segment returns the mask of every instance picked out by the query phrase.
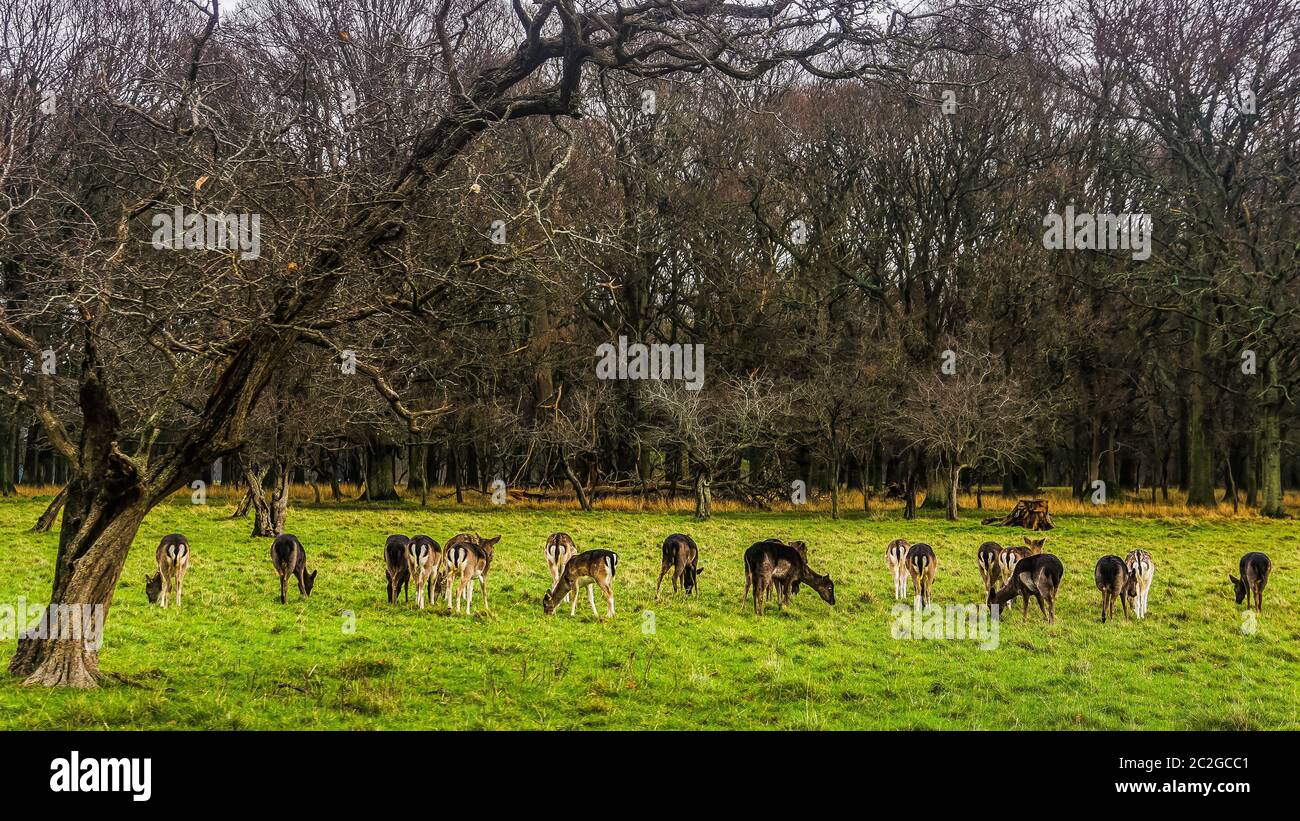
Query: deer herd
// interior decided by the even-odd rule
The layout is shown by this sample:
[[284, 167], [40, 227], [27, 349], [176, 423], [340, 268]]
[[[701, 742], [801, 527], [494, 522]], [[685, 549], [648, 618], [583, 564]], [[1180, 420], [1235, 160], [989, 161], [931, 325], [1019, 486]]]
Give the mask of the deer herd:
[[[501, 535], [486, 539], [473, 533], [459, 533], [442, 545], [427, 535], [389, 535], [383, 550], [388, 603], [409, 602], [409, 587], [415, 585], [417, 606], [423, 610], [426, 602], [444, 601], [448, 611], [471, 613], [476, 580], [481, 591], [484, 610], [489, 608], [487, 579]], [[1026, 618], [1032, 597], [1048, 623], [1055, 623], [1055, 601], [1065, 569], [1059, 558], [1043, 551], [1046, 538], [1025, 537], [1023, 545], [1003, 546], [990, 540], [981, 544], [975, 555], [988, 606], [1008, 607], [1021, 597]], [[552, 584], [542, 598], [543, 612], [549, 616], [566, 601], [575, 616], [582, 587], [586, 587], [593, 615], [600, 617], [595, 600], [596, 587], [606, 601], [605, 619], [615, 615], [613, 586], [620, 560], [617, 553], [604, 549], [579, 550], [570, 534], [559, 532], [549, 536], [542, 550]], [[803, 584], [813, 589], [827, 604], [835, 605], [834, 580], [810, 567], [806, 543], [772, 538], [754, 543], [744, 553], [745, 600], [752, 595], [754, 612], [762, 616], [769, 593], [783, 609]], [[1094, 566], [1094, 580], [1100, 595], [1100, 621], [1111, 619], [1117, 600], [1125, 617], [1146, 618], [1156, 565], [1150, 553], [1139, 548], [1122, 557], [1103, 555]], [[906, 600], [910, 586], [920, 607], [929, 606], [939, 560], [932, 545], [899, 539], [888, 542], [885, 556], [897, 600]], [[178, 607], [191, 555], [189, 540], [179, 533], [162, 538], [155, 555], [158, 573], [144, 577], [148, 601], [167, 608], [169, 593]], [[689, 535], [673, 533], [662, 542], [662, 563], [653, 598], [658, 600], [664, 577], [670, 574], [673, 592], [698, 593], [700, 548]], [[280, 584], [280, 604], [286, 603], [289, 576], [295, 577], [300, 595], [310, 596], [319, 570], [307, 571], [307, 552], [296, 536], [285, 534], [274, 539], [269, 553]], [[1237, 602], [1262, 613], [1263, 593], [1273, 566], [1267, 554], [1251, 551], [1240, 558], [1238, 576], [1228, 574]]]

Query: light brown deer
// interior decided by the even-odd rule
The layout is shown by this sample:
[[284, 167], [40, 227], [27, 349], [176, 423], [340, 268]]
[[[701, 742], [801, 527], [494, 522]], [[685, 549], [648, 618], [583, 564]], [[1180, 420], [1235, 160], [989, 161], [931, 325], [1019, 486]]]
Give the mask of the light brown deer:
[[559, 577], [551, 589], [543, 597], [543, 612], [548, 615], [552, 614], [566, 595], [572, 594], [571, 616], [576, 615], [578, 588], [586, 585], [593, 614], [599, 617], [594, 600], [594, 587], [599, 586], [607, 602], [606, 619], [615, 616], [614, 596], [612, 584], [616, 574], [618, 559], [617, 553], [602, 549], [594, 549], [579, 553], [567, 561]]
[[907, 553], [911, 546], [907, 540], [899, 538], [889, 542], [886, 549], [886, 560], [894, 585], [895, 600], [904, 600], [907, 596], [908, 575], [906, 567], [906, 559]]
[[544, 553], [552, 580], [552, 588], [557, 581], [565, 563], [578, 553], [575, 543], [567, 533], [558, 532], [552, 534], [548, 539], [544, 549]]
[[432, 588], [434, 577], [442, 562], [442, 551], [437, 542], [427, 535], [418, 535], [413, 537], [406, 543], [406, 557], [409, 580], [417, 587], [417, 604], [420, 609], [425, 609], [426, 594], [431, 601], [434, 593]]
[[[495, 545], [500, 541], [501, 535], [488, 539], [472, 536], [473, 542], [461, 538], [470, 534], [463, 534], [455, 537], [456, 543], [444, 551], [445, 562], [452, 569], [453, 579], [457, 573], [460, 577], [455, 586], [456, 612], [460, 612], [461, 603], [464, 602], [466, 615], [471, 615], [474, 580], [478, 581], [484, 597], [484, 609], [490, 611], [490, 605], [486, 583], [486, 579], [494, 554]], [[448, 594], [451, 595], [451, 585], [448, 583]]]
[[163, 537], [156, 551], [156, 560], [158, 571], [154, 576], [145, 576], [145, 590], [150, 603], [159, 603], [162, 608], [167, 608], [168, 591], [174, 591], [175, 605], [180, 606], [184, 577], [189, 567], [190, 549], [187, 539], [182, 534], [171, 534]]

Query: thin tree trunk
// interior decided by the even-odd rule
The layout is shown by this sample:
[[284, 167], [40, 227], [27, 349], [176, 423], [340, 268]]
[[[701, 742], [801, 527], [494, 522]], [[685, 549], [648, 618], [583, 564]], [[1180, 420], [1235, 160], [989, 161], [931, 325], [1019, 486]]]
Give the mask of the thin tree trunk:
[[31, 533], [47, 533], [51, 531], [52, 527], [67, 499], [68, 488], [66, 484], [55, 496], [32, 528]]

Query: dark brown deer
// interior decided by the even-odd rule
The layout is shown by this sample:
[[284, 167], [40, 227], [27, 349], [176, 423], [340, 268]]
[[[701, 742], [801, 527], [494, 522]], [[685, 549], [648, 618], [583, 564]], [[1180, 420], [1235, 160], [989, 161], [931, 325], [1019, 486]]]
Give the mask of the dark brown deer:
[[1128, 567], [1120, 557], [1113, 555], [1106, 555], [1099, 559], [1094, 570], [1094, 578], [1096, 586], [1101, 593], [1101, 622], [1105, 623], [1107, 619], [1113, 617], [1113, 606], [1117, 598], [1120, 602], [1125, 618], [1129, 618], [1127, 602], [1136, 595], [1135, 577], [1129, 573]]
[[919, 543], [910, 547], [906, 559], [907, 569], [912, 582], [915, 595], [919, 600], [922, 607], [928, 606], [931, 598], [931, 591], [937, 568], [937, 557], [929, 544]]
[[156, 563], [159, 571], [152, 576], [145, 575], [145, 590], [149, 603], [160, 603], [161, 608], [167, 608], [168, 591], [174, 591], [175, 604], [180, 607], [184, 575], [188, 569], [190, 554], [189, 542], [182, 534], [171, 534], [163, 537], [156, 551]]
[[678, 590], [679, 580], [685, 593], [689, 595], [696, 591], [698, 577], [702, 569], [698, 567], [699, 550], [690, 536], [683, 534], [672, 534], [662, 543], [662, 555], [661, 572], [656, 585], [655, 599], [658, 599], [663, 578], [671, 569], [673, 574], [671, 578], [674, 592]]
[[894, 585], [894, 593], [896, 601], [906, 599], [907, 595], [907, 582], [908, 576], [906, 568], [906, 555], [911, 546], [907, 540], [899, 538], [889, 542], [886, 549], [886, 559]]
[[769, 540], [751, 545], [744, 555], [747, 584], [747, 589], [752, 583], [755, 613], [763, 615], [765, 594], [775, 584], [780, 592], [779, 601], [782, 606], [788, 603], [788, 594], [796, 583], [804, 583], [816, 590], [823, 600], [831, 605], [835, 605], [834, 584], [829, 575], [821, 575], [811, 569], [803, 553], [795, 547], [775, 540]]
[[548, 615], [552, 614], [563, 599], [570, 594], [572, 599], [571, 615], [576, 615], [578, 592], [581, 586], [587, 587], [593, 614], [599, 617], [594, 601], [594, 586], [599, 586], [607, 602], [606, 619], [615, 616], [614, 597], [612, 585], [616, 574], [618, 555], [612, 551], [601, 549], [594, 549], [579, 553], [566, 562], [558, 580], [543, 597], [543, 612]]
[[276, 538], [271, 547], [271, 557], [276, 571], [280, 579], [280, 604], [286, 604], [287, 580], [290, 575], [296, 578], [300, 595], [310, 596], [318, 570], [307, 573], [307, 558], [305, 550], [295, 535], [285, 534]]
[[1271, 572], [1271, 561], [1267, 555], [1261, 552], [1249, 552], [1240, 559], [1239, 566], [1240, 579], [1229, 574], [1229, 578], [1234, 587], [1236, 602], [1239, 605], [1249, 597], [1248, 606], [1261, 613], [1263, 592]]
[[988, 541], [981, 544], [977, 551], [977, 563], [986, 592], [995, 591], [1003, 575], [999, 559], [1003, 551], [1002, 546], [996, 542]]
[[1054, 624], [1054, 602], [1063, 574], [1063, 565], [1057, 557], [1051, 554], [1037, 554], [1021, 559], [1015, 566], [1006, 584], [997, 592], [990, 591], [987, 601], [989, 605], [999, 605], [1002, 609], [1017, 596], [1023, 597], [1023, 616], [1027, 617], [1029, 597], [1034, 597], [1048, 622]]
[[552, 534], [548, 539], [544, 549], [544, 553], [552, 579], [552, 588], [557, 581], [565, 563], [578, 553], [575, 543], [567, 533], [558, 532]]
[[[791, 594], [797, 594], [800, 581], [787, 581], [774, 578], [768, 588], [775, 587], [780, 595], [780, 602], [783, 606], [788, 604]], [[807, 547], [804, 541], [793, 541], [787, 544], [778, 539], [769, 539], [764, 541], [785, 545], [797, 551], [806, 563], [807, 559]], [[742, 597], [742, 602], [748, 598], [753, 581], [749, 566], [746, 564], [746, 584], [744, 593]]]
[[384, 550], [388, 603], [392, 605], [396, 603], [399, 592], [405, 592], [409, 602], [409, 584], [410, 576], [406, 554], [407, 546], [410, 540], [404, 534], [391, 535], [387, 538]]
[[426, 595], [432, 601], [434, 577], [442, 563], [442, 550], [436, 541], [426, 535], [415, 535], [407, 542], [405, 555], [409, 580], [415, 583], [417, 590], [417, 605], [422, 610], [425, 606]]

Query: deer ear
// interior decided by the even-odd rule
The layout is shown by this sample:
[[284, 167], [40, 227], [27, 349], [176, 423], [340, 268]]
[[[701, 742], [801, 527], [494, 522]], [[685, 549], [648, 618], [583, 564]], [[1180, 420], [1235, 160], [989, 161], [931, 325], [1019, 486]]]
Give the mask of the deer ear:
[[1228, 574], [1228, 578], [1229, 578], [1231, 583], [1235, 586], [1238, 584], [1238, 579], [1231, 574]]

